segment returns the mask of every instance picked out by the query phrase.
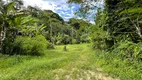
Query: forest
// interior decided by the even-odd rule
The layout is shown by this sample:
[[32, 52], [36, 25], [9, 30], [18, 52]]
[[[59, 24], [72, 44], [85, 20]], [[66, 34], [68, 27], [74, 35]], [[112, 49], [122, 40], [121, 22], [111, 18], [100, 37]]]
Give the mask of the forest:
[[[82, 18], [81, 19], [75, 18], [71, 18], [67, 21], [62, 18], [59, 14], [51, 10], [44, 10], [36, 6], [24, 6], [24, 2], [21, 0], [0, 0], [0, 80], [142, 80], [142, 4], [142, 0], [68, 0], [66, 4], [77, 4], [81, 6], [74, 14]], [[93, 18], [95, 23], [93, 24], [86, 19], [95, 8], [96, 12]], [[101, 1], [103, 1], [103, 6], [97, 6], [96, 4]]]

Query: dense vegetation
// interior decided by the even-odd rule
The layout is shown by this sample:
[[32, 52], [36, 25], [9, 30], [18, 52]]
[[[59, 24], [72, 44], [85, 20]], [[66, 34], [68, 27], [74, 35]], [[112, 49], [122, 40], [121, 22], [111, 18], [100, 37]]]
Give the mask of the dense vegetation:
[[[50, 10], [41, 10], [41, 8], [29, 6], [24, 8], [22, 0], [8, 0], [7, 2], [0, 0], [0, 53], [2, 53], [2, 61], [5, 54], [9, 55], [13, 55], [17, 57], [16, 55], [31, 55], [31, 59], [33, 56], [37, 57], [43, 55], [49, 58], [48, 55], [52, 58], [51, 54], [44, 54], [53, 51], [49, 49], [54, 49], [56, 44], [57, 45], [80, 44], [76, 47], [83, 46], [82, 43], [91, 43], [91, 48], [89, 49], [85, 47], [85, 52], [89, 54], [81, 55], [82, 52], [80, 52], [79, 56], [87, 58], [91, 62], [82, 65], [81, 68], [85, 67], [85, 69], [95, 69], [91, 66], [97, 66], [95, 65], [90, 65], [96, 63], [94, 64], [100, 65], [103, 69], [105, 71], [111, 75], [116, 76], [123, 80], [141, 80], [142, 78], [142, 32], [141, 28], [142, 24], [142, 0], [104, 0], [104, 6], [99, 7], [93, 4], [101, 0], [69, 0], [68, 3], [73, 3], [80, 4], [81, 7], [77, 13], [77, 15], [81, 17], [86, 18], [86, 16], [90, 15], [91, 10], [97, 9], [96, 15], [94, 18], [95, 25], [81, 19], [77, 19], [73, 18], [68, 21], [64, 21], [58, 14]], [[68, 63], [66, 62], [74, 61], [78, 55], [78, 54], [69, 55], [65, 54], [67, 57], [60, 57], [66, 60], [65, 64], [59, 57], [60, 64], [62, 65], [56, 64], [53, 59], [53, 64], [57, 65], [58, 69], [63, 66]], [[43, 62], [43, 66], [37, 65], [40, 67], [44, 67], [45, 69], [49, 68], [53, 68], [57, 69], [57, 68], [50, 65], [49, 66], [50, 62]], [[64, 45], [65, 51], [57, 50], [62, 53], [70, 53], [71, 47], [66, 49]], [[12, 66], [7, 64], [2, 63], [4, 69], [6, 68], [5, 65]], [[77, 52], [84, 49], [73, 49]], [[19, 79], [15, 76], [9, 76], [15, 79]], [[46, 68], [44, 65], [44, 63], [48, 65]], [[42, 61], [36, 61], [42, 64]], [[8, 79], [7, 77], [3, 77], [3, 79]], [[43, 56], [42, 59], [47, 60]], [[62, 54], [57, 56], [64, 56]], [[25, 64], [27, 65], [31, 63], [31, 62]], [[75, 53], [72, 50], [71, 53]], [[56, 53], [55, 57], [58, 55]], [[2, 70], [3, 74], [5, 72]], [[16, 74], [19, 72], [18, 70]], [[52, 77], [48, 77], [49, 79]], [[36, 73], [39, 74], [41, 73]]]
[[[142, 53], [141, 48], [142, 50], [141, 44], [142, 40], [141, 23], [142, 18], [141, 14], [142, 6], [142, 1], [140, 0], [104, 0], [104, 9], [99, 8], [96, 6], [98, 9], [98, 11], [96, 15], [95, 20], [96, 25], [94, 27], [94, 33], [92, 36], [92, 42], [93, 48], [100, 50], [96, 53], [95, 57], [96, 55], [99, 59], [98, 58], [98, 63], [102, 65], [103, 68], [104, 66], [105, 71], [112, 73], [119, 76], [121, 80], [141, 80], [142, 76]], [[86, 3], [93, 2], [90, 0], [86, 1], [80, 0], [70, 0], [69, 3], [72, 2], [78, 3], [82, 5], [82, 7], [79, 12], [82, 12], [83, 14], [88, 11], [88, 9], [84, 7], [90, 7], [90, 11], [91, 7], [89, 4], [84, 5], [84, 3]], [[94, 0], [94, 1], [99, 2], [99, 0]]]
[[[37, 7], [33, 7], [31, 6], [25, 7], [23, 6], [23, 2], [20, 0], [9, 0], [6, 2], [1, 0], [0, 3], [0, 24], [1, 28], [0, 31], [1, 35], [0, 36], [0, 52], [3, 54], [34, 54], [38, 55], [41, 53], [38, 53], [39, 50], [44, 50], [47, 45], [47, 48], [54, 48], [54, 45], [67, 44], [72, 44], [87, 43], [90, 41], [90, 37], [88, 36], [90, 33], [89, 29], [90, 29], [92, 24], [91, 24], [88, 22], [81, 20], [72, 18], [67, 22], [62, 19], [58, 14], [50, 10], [42, 10]], [[37, 51], [37, 53], [34, 53], [30, 51], [34, 51], [33, 50]], [[40, 47], [40, 49], [37, 49], [37, 47]], [[38, 44], [39, 40], [41, 43]], [[34, 44], [37, 43], [36, 45]]]

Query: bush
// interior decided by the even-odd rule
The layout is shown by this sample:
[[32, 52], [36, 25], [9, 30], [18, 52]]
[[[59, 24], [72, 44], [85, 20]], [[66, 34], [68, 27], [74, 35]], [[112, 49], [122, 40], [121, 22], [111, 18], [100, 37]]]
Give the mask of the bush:
[[81, 37], [81, 42], [84, 43], [89, 43], [90, 41], [90, 36], [89, 38], [88, 34], [83, 34]]
[[64, 35], [60, 41], [60, 43], [67, 44], [73, 43], [70, 41], [72, 40], [70, 36], [65, 34]]
[[139, 43], [135, 43], [128, 41], [124, 41], [126, 42], [120, 42], [114, 45], [113, 47], [114, 49], [113, 48], [112, 53], [117, 53], [118, 57], [122, 58], [124, 61], [126, 59], [131, 62], [134, 61], [141, 61], [142, 59], [142, 43], [141, 42]]
[[91, 36], [92, 43], [92, 47], [96, 49], [104, 50], [107, 49], [106, 41], [108, 38], [108, 33], [104, 31], [103, 30], [103, 29], [96, 26], [95, 28], [94, 26], [94, 30], [95, 30], [93, 34], [91, 35], [92, 37]]
[[48, 44], [47, 47], [47, 49], [54, 49], [54, 44], [53, 44], [49, 42], [46, 44]]
[[47, 48], [47, 43], [48, 43], [45, 38], [46, 37], [44, 37], [40, 35], [32, 38], [28, 37], [21, 37], [21, 36], [16, 38], [15, 42], [13, 44], [13, 49], [12, 53], [16, 54], [31, 55], [42, 55]]
[[77, 43], [76, 39], [72, 39], [72, 44], [77, 44]]

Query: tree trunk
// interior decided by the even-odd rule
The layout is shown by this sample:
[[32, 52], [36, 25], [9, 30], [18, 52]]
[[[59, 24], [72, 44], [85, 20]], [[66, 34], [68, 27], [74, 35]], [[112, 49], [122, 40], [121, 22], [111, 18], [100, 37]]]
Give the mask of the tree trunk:
[[3, 43], [6, 37], [6, 28], [4, 26], [4, 22], [3, 22], [0, 32], [0, 53], [2, 53], [3, 47]]

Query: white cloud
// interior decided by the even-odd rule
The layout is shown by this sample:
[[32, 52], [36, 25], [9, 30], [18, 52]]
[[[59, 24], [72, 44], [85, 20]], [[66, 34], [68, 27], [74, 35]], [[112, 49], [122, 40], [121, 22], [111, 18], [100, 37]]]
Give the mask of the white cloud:
[[[27, 6], [28, 5], [37, 6], [41, 8], [42, 9], [46, 9], [54, 11], [57, 9], [61, 9], [61, 6], [64, 6], [65, 9], [67, 9], [67, 3], [66, 5], [67, 0], [23, 0], [25, 5]], [[60, 7], [59, 8], [59, 6], [60, 6]]]
[[[69, 6], [69, 4], [65, 3], [68, 1], [66, 0], [35, 0], [37, 1], [33, 0], [22, 0], [24, 1], [24, 5], [27, 6], [29, 5], [33, 6], [37, 6], [42, 9], [51, 10], [54, 12], [58, 13], [58, 14], [64, 18], [67, 18], [65, 19], [73, 17], [74, 16], [73, 12], [74, 13], [73, 9], [75, 8], [75, 6], [73, 7], [73, 5], [70, 9]], [[67, 14], [67, 17], [64, 17], [66, 16]], [[63, 14], [64, 16], [62, 16]]]
[[54, 11], [55, 5], [52, 3], [46, 2], [48, 1], [38, 0], [34, 1], [36, 0], [23, 0], [25, 5], [28, 6], [29, 5], [33, 6], [37, 6], [41, 8], [42, 9], [49, 9]]
[[[42, 9], [51, 10], [54, 12], [58, 13], [58, 14], [66, 20], [70, 19], [68, 18], [76, 17], [74, 14], [75, 10], [78, 10], [76, 8], [78, 7], [75, 5], [70, 5], [66, 3], [68, 0], [22, 0], [24, 1], [24, 5], [26, 6], [30, 5], [33, 6], [37, 6]], [[103, 7], [104, 1], [105, 0], [99, 0], [99, 2], [98, 3], [94, 2], [90, 2], [90, 4], [93, 4], [98, 6]], [[90, 11], [92, 10], [88, 11], [93, 14], [97, 13], [95, 12], [97, 11]], [[90, 16], [92, 15], [88, 16], [88, 18], [92, 17]], [[83, 1], [87, 1], [89, 0], [85, 0]], [[3, 0], [5, 1], [7, 0]]]
[[[67, 2], [67, 0], [23, 0], [25, 5], [28, 6], [26, 5], [37, 6], [42, 9], [51, 10], [54, 12], [58, 13], [60, 16], [64, 18], [64, 20], [68, 20], [70, 18], [75, 17], [74, 13], [76, 9], [76, 6], [74, 5], [72, 6], [71, 4], [71, 6], [65, 2]], [[102, 6], [104, 2], [104, 0], [99, 0], [101, 1], [97, 3], [94, 2], [90, 3], [98, 6]], [[93, 12], [89, 11], [94, 14], [95, 13], [97, 12], [95, 11], [91, 11]], [[89, 19], [91, 16], [88, 16]]]

